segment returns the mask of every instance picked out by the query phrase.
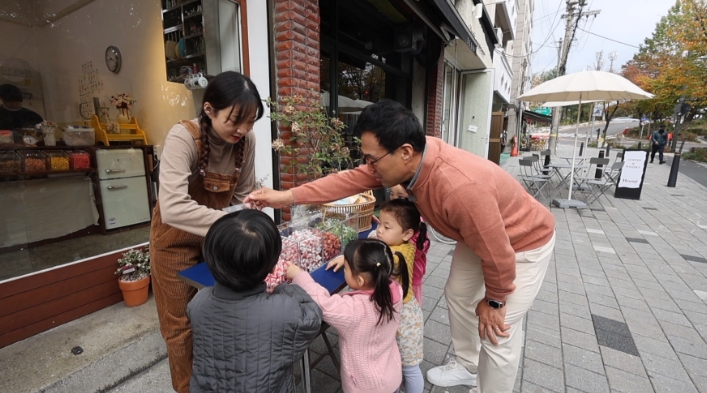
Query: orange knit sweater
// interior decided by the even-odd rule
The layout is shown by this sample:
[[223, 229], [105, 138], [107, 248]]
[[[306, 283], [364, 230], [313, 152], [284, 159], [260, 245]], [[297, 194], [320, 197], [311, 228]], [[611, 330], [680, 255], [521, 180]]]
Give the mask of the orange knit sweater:
[[[554, 218], [550, 211], [527, 193], [519, 182], [493, 162], [449, 145], [437, 138], [427, 137], [426, 149], [419, 175], [411, 191], [416, 199], [415, 204], [427, 223], [446, 236], [463, 242], [481, 258], [487, 298], [503, 301], [515, 290], [515, 253], [535, 249], [547, 243], [554, 234]], [[295, 203], [325, 203], [381, 186], [365, 165], [354, 170], [332, 175], [292, 189]]]

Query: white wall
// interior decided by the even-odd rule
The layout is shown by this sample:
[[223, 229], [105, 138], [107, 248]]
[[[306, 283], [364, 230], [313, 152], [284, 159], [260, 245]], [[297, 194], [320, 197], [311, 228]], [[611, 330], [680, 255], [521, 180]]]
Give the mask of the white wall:
[[[270, 91], [268, 25], [267, 20], [267, 1], [248, 1], [248, 29], [250, 53], [250, 76], [263, 99], [269, 96]], [[265, 106], [266, 112], [262, 119], [255, 124], [253, 131], [256, 135], [256, 178], [261, 179], [268, 176], [263, 185], [272, 188], [273, 183], [271, 137], [271, 126], [268, 107]]]

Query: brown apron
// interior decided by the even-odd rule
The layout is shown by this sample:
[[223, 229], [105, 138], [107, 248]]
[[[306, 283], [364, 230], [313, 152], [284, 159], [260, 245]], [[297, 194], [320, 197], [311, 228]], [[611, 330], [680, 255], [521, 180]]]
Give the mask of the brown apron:
[[[197, 292], [195, 288], [178, 279], [177, 273], [202, 261], [202, 248], [203, 237], [183, 231], [162, 222], [159, 201], [153, 211], [150, 236], [151, 274], [161, 333], [166, 343], [173, 388], [180, 393], [188, 393], [192, 369], [192, 337], [190, 323], [186, 314], [187, 304]], [[200, 205], [219, 210], [229, 205], [234, 194], [241, 170], [235, 169], [233, 175], [224, 175], [206, 171], [203, 177], [199, 175], [189, 184], [188, 191], [189, 196]], [[197, 152], [201, 153], [201, 129], [189, 119], [179, 122], [188, 129], [193, 138], [197, 148]]]

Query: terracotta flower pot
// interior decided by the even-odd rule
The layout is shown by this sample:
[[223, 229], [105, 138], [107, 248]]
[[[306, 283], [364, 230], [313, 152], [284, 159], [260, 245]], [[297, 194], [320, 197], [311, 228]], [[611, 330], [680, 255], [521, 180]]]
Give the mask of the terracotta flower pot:
[[151, 278], [148, 276], [136, 281], [124, 281], [119, 279], [119, 286], [123, 294], [125, 304], [129, 307], [139, 306], [147, 302], [148, 298], [148, 294], [150, 279]]

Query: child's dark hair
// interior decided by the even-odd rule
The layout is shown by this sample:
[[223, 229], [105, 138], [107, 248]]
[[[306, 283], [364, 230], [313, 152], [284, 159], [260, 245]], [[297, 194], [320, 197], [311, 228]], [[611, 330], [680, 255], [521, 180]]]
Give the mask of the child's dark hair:
[[398, 199], [393, 199], [383, 204], [380, 209], [393, 215], [404, 231], [412, 229], [414, 233], [419, 232], [419, 235], [416, 241], [416, 248], [423, 251], [425, 243], [428, 241], [427, 232], [427, 228], [425, 223], [421, 221], [421, 216], [414, 203], [406, 199], [400, 198]]
[[[199, 170], [203, 175], [207, 167], [210, 150], [208, 136], [208, 131], [212, 126], [211, 118], [205, 113], [204, 104], [208, 102], [215, 112], [233, 106], [236, 116], [236, 125], [244, 120], [244, 116], [255, 115], [254, 120], [258, 120], [264, 115], [264, 106], [256, 87], [249, 78], [235, 71], [226, 71], [210, 79], [204, 94], [199, 120], [201, 131], [202, 146], [199, 161]], [[243, 163], [245, 138], [241, 138], [236, 145], [236, 167], [240, 168]]]
[[264, 281], [266, 277], [274, 268], [281, 252], [282, 244], [281, 238], [276, 226], [268, 215], [252, 208], [224, 215], [211, 226], [206, 235], [203, 247], [203, 255], [211, 272], [218, 283], [235, 291], [243, 291], [255, 288]]
[[379, 312], [378, 324], [384, 321], [390, 321], [394, 316], [394, 307], [392, 294], [390, 290], [390, 281], [392, 277], [394, 268], [393, 258], [393, 254], [389, 247], [382, 241], [375, 239], [358, 239], [349, 243], [344, 250], [344, 256], [345, 260], [354, 275], [365, 274], [369, 276], [374, 289], [371, 299], [375, 304]]

